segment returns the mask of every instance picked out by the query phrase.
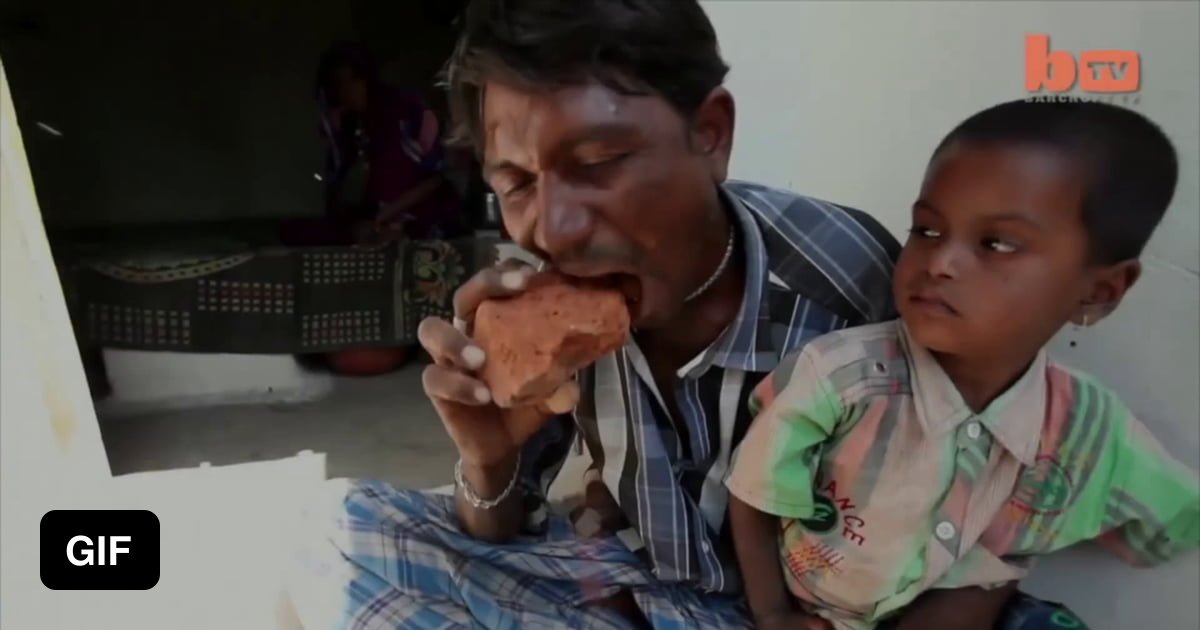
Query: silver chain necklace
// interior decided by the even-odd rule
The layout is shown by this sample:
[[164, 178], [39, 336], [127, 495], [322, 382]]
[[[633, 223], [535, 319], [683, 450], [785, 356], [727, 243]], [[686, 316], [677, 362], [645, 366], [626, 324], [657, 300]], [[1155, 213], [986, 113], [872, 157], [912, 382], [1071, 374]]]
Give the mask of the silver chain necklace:
[[728, 266], [734, 249], [735, 237], [733, 226], [731, 224], [725, 251], [723, 257], [715, 270], [701, 286], [695, 290], [685, 298], [685, 303], [693, 300], [706, 292], [719, 278]]

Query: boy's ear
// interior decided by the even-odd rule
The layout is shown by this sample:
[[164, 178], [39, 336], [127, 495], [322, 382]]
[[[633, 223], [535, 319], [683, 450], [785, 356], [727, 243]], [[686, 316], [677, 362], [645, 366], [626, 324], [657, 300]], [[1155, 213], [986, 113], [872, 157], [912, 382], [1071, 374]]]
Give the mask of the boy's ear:
[[1134, 259], [1100, 268], [1095, 273], [1090, 291], [1087, 296], [1080, 304], [1072, 321], [1078, 325], [1089, 326], [1098, 322], [1113, 312], [1118, 306], [1128, 291], [1140, 277], [1142, 269], [1140, 261]]

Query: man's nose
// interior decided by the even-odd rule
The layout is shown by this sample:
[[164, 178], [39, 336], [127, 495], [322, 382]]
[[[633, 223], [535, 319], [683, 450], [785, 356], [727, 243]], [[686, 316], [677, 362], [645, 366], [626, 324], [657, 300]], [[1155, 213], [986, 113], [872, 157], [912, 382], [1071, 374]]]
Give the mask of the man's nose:
[[553, 259], [568, 259], [585, 249], [594, 229], [594, 214], [584, 201], [582, 195], [567, 183], [550, 176], [545, 176], [538, 190], [536, 221], [534, 232], [535, 245]]

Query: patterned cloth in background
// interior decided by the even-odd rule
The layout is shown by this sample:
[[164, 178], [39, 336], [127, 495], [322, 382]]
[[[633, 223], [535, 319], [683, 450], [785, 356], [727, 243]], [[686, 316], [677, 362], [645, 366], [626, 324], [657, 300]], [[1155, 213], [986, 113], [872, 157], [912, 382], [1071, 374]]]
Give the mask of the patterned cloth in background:
[[[491, 266], [495, 257], [495, 238], [485, 237], [450, 240], [409, 240], [376, 247], [280, 247], [248, 238], [245, 242], [212, 243], [202, 237], [208, 232], [201, 226], [183, 226], [124, 244], [63, 236], [58, 254], [59, 269], [77, 338], [82, 347], [206, 353], [293, 354], [412, 344], [420, 321], [429, 316], [450, 317], [454, 290], [480, 267]], [[209, 229], [237, 233], [236, 227], [219, 225]]]
[[979, 414], [973, 413], [931, 354], [911, 341], [902, 322], [896, 321], [832, 333], [814, 341], [758, 386], [752, 404], [762, 410], [740, 447], [727, 485], [733, 494], [754, 508], [782, 517], [781, 561], [792, 592], [843, 628], [872, 628], [927, 590], [996, 585], [1023, 578], [1035, 558], [1086, 540], [1098, 540], [1131, 564], [1158, 564], [1200, 545], [1200, 491], [1196, 473], [1170, 458], [1112, 392], [1087, 376], [1049, 361], [1043, 351], [1019, 381]]

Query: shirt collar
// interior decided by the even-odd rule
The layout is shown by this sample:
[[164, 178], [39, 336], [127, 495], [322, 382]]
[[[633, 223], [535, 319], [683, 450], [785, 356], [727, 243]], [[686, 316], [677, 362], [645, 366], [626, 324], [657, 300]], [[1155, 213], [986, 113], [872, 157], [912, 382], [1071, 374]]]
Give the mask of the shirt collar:
[[767, 249], [760, 229], [754, 217], [738, 198], [722, 186], [721, 193], [731, 214], [733, 229], [738, 231], [746, 264], [745, 287], [742, 302], [735, 318], [712, 344], [678, 370], [680, 378], [697, 378], [714, 365], [727, 369], [755, 372], [767, 372], [775, 368], [779, 361], [779, 351], [762, 351], [761, 344], [770, 342], [769, 325], [766, 316], [769, 311], [765, 303], [768, 296], [767, 285], [769, 278], [767, 267]]
[[1045, 350], [1040, 351], [1025, 373], [1012, 385], [979, 414], [974, 414], [932, 354], [912, 340], [906, 326], [901, 322], [899, 326], [902, 341], [909, 359], [914, 402], [919, 422], [929, 436], [941, 436], [968, 419], [978, 420], [992, 436], [1025, 465], [1032, 465], [1038, 449], [1047, 403], [1047, 385], [1046, 380], [1047, 358]]

